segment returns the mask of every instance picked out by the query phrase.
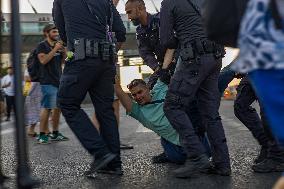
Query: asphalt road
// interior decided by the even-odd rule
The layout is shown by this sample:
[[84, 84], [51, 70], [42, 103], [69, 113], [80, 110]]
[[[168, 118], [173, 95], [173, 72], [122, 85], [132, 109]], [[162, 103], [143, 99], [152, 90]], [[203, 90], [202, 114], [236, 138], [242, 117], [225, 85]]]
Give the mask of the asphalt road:
[[[92, 179], [84, 177], [83, 173], [87, 170], [92, 159], [88, 154], [81, 146], [66, 124], [64, 120], [61, 121], [61, 132], [72, 139], [67, 142], [53, 143], [49, 145], [40, 145], [36, 144], [35, 139], [28, 138], [30, 163], [34, 176], [40, 179], [43, 184], [38, 188], [45, 189], [65, 188], [72, 189], [141, 189], [143, 188], [178, 189], [270, 189], [280, 174], [254, 174], [250, 168], [259, 148], [256, 142], [252, 137], [250, 133], [235, 117], [233, 113], [233, 101], [222, 101], [220, 112], [226, 132], [231, 157], [231, 161], [233, 173], [231, 177], [212, 176], [204, 175], [191, 179], [175, 179], [171, 172], [179, 166], [170, 164], [155, 165], [151, 163], [151, 157], [162, 152], [159, 137], [154, 133], [142, 127], [139, 123], [125, 115], [124, 111], [121, 111], [121, 128], [120, 126], [121, 142], [134, 145], [134, 150], [128, 150], [122, 151], [123, 168], [125, 173], [122, 177], [118, 177], [106, 175], [97, 175], [97, 177]], [[11, 178], [6, 184], [8, 188], [15, 188], [15, 173], [16, 165], [14, 145], [14, 135], [13, 122], [2, 124], [2, 160], [3, 169], [5, 174], [10, 176]], [[86, 111], [90, 114], [94, 111], [91, 106], [85, 106]]]

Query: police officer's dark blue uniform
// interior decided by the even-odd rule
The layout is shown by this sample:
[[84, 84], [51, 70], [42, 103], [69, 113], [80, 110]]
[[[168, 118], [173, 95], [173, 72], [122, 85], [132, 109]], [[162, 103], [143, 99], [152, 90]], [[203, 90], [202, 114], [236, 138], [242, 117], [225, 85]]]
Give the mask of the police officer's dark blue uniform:
[[[161, 45], [160, 40], [160, 13], [152, 14], [147, 13], [147, 19], [148, 21], [146, 27], [141, 24], [136, 28], [136, 33], [139, 53], [141, 57], [144, 61], [154, 72], [154, 74], [150, 76], [149, 82], [147, 83], [148, 87], [152, 88], [156, 83], [158, 78], [162, 79], [161, 72], [157, 71], [161, 66], [164, 60], [164, 57], [166, 52], [166, 48]], [[205, 136], [204, 129], [200, 123], [200, 114], [197, 107], [197, 101], [193, 101], [186, 111], [190, 118], [194, 126], [196, 132], [202, 140]], [[170, 77], [175, 70], [175, 65], [171, 65], [173, 67], [169, 68], [172, 72], [172, 73], [167, 72], [165, 73], [170, 75], [164, 77]], [[167, 78], [163, 82], [168, 83]], [[208, 148], [208, 154], [210, 154], [210, 148]]]
[[179, 133], [183, 144], [188, 154], [188, 159], [184, 167], [175, 171], [176, 177], [189, 177], [195, 172], [203, 171], [207, 170], [210, 166], [208, 159], [205, 154], [205, 150], [194, 131], [191, 121], [185, 112], [186, 108], [195, 97], [198, 99], [198, 105], [202, 117], [202, 121], [206, 127], [208, 137], [210, 141], [213, 154], [213, 162], [215, 167], [209, 170], [213, 173], [224, 175], [231, 175], [229, 154], [225, 136], [218, 110], [220, 103], [220, 94], [218, 90], [218, 79], [221, 66], [222, 48], [212, 42], [208, 41], [206, 34], [204, 30], [200, 13], [195, 5], [188, 0], [165, 0], [162, 2], [161, 15], [161, 32], [160, 34], [161, 42], [166, 48], [173, 49], [180, 48], [181, 52], [182, 63], [178, 66], [169, 86], [169, 90], [165, 102], [164, 110], [167, 117], [173, 126]]
[[[58, 99], [58, 103], [69, 126], [89, 153], [95, 156], [95, 160], [91, 167], [91, 171], [95, 171], [108, 164], [112, 169], [121, 168], [119, 135], [117, 124], [112, 107], [114, 90], [113, 86], [115, 74], [114, 64], [107, 60], [103, 61], [101, 45], [106, 41], [106, 26], [111, 24], [110, 18], [113, 17], [113, 26], [112, 28], [116, 35], [117, 42], [125, 42], [126, 30], [118, 12], [109, 0], [84, 1], [86, 0], [54, 0], [53, 15], [55, 23], [59, 30], [61, 38], [68, 44], [68, 49], [75, 49], [75, 60], [66, 63], [59, 88]], [[98, 120], [101, 125], [100, 135], [87, 115], [80, 106], [88, 91], [95, 107]], [[100, 49], [94, 47], [100, 44]], [[76, 50], [80, 46], [81, 50]]]
[[151, 68], [154, 72], [163, 61], [166, 49], [160, 44], [159, 30], [160, 28], [160, 14], [158, 13], [153, 15], [149, 14], [148, 15], [148, 25], [146, 26], [141, 25], [141, 24], [137, 27], [136, 32], [139, 53], [141, 57], [150, 68]]

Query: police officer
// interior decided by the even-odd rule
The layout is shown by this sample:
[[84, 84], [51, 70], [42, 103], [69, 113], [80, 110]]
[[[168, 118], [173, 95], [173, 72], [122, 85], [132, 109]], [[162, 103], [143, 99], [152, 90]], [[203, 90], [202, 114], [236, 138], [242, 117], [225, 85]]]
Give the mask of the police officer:
[[[121, 166], [119, 134], [117, 124], [112, 106], [114, 90], [113, 86], [115, 74], [114, 64], [116, 51], [112, 34], [114, 31], [117, 41], [116, 48], [118, 49], [125, 40], [126, 30], [118, 12], [114, 6], [111, 0], [101, 0], [97, 1], [81, 0], [54, 0], [53, 15], [55, 23], [59, 30], [62, 40], [68, 44], [68, 49], [74, 51], [74, 56], [71, 57], [72, 53], [68, 53], [71, 60], [66, 63], [60, 84], [58, 96], [58, 103], [68, 124], [81, 143], [90, 154], [94, 156], [94, 160], [88, 173], [89, 174], [102, 168], [116, 174], [122, 174]], [[87, 114], [82, 110], [80, 106], [88, 91], [97, 113], [97, 118], [101, 125], [100, 135], [93, 125]]]
[[251, 132], [254, 137], [260, 145], [261, 147], [260, 153], [253, 163], [255, 163], [251, 168], [256, 172], [274, 172], [274, 171], [278, 172], [284, 170], [284, 150], [275, 139], [271, 133], [264, 112], [261, 106], [261, 120], [255, 108], [250, 105], [258, 99], [249, 80], [247, 75], [241, 81], [237, 89], [238, 93], [237, 92], [237, 97], [234, 104], [234, 111], [236, 116]]
[[[161, 69], [164, 58], [166, 52], [166, 48], [161, 45], [160, 40], [160, 15], [159, 13], [151, 15], [146, 11], [145, 2], [142, 0], [127, 0], [125, 7], [125, 11], [129, 18], [132, 22], [134, 26], [137, 26], [136, 31], [138, 46], [139, 53], [142, 58], [146, 64], [154, 71], [154, 74], [150, 76], [149, 82], [147, 84], [150, 89], [156, 84], [158, 77], [164, 82], [168, 84], [171, 76], [175, 69], [175, 58], [171, 58], [171, 67], [164, 70]], [[200, 115], [197, 108], [197, 103], [195, 100], [186, 110], [192, 121], [195, 129], [201, 139], [204, 135], [204, 129], [200, 123]], [[153, 162], [160, 163], [161, 155], [153, 157]]]
[[159, 69], [159, 65], [161, 65], [163, 61], [166, 49], [160, 45], [159, 35], [160, 23], [160, 15], [159, 13], [151, 15], [146, 10], [145, 4], [143, 0], [128, 0], [125, 6], [125, 10], [128, 17], [132, 22], [134, 26], [137, 26], [136, 30], [136, 34], [138, 46], [139, 53], [141, 57], [148, 66], [154, 71], [156, 71], [149, 79], [148, 85], [151, 89], [155, 84], [158, 77], [157, 70]]
[[[188, 158], [185, 165], [181, 168], [174, 171], [176, 177], [181, 178], [191, 177], [193, 173], [208, 171], [208, 172], [225, 176], [229, 176], [231, 172], [229, 154], [224, 131], [218, 111], [220, 103], [220, 94], [218, 90], [218, 80], [224, 48], [208, 40], [203, 26], [200, 12], [198, 7], [189, 0], [163, 0], [161, 11], [161, 30], [160, 34], [161, 42], [166, 48], [171, 49], [181, 48], [180, 56], [182, 60], [171, 80], [165, 102], [164, 109], [166, 115], [173, 126], [181, 136], [182, 143], [188, 154]], [[205, 149], [202, 145], [194, 131], [191, 121], [185, 111], [187, 106], [195, 99], [193, 98], [198, 98], [198, 105], [202, 118], [203, 125], [206, 125], [207, 134], [210, 141], [213, 154], [213, 167], [211, 167], [208, 158], [205, 153]]]

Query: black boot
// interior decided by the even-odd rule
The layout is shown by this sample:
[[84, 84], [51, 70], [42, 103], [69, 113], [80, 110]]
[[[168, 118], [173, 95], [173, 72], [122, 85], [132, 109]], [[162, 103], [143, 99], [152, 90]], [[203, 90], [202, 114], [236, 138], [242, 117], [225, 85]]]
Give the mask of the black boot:
[[258, 156], [257, 157], [254, 161], [255, 165], [256, 164], [260, 163], [266, 159], [267, 159], [268, 155], [268, 149], [264, 147], [261, 147], [261, 149]]
[[182, 167], [174, 171], [174, 173], [175, 177], [180, 178], [189, 178], [193, 176], [194, 174], [199, 173], [206, 173], [210, 167], [210, 163], [207, 156], [204, 154], [196, 158], [192, 159], [187, 159], [185, 165]]
[[269, 158], [270, 159], [265, 159], [265, 160], [259, 163], [252, 166], [253, 171], [255, 172], [262, 173], [279, 172], [283, 172], [284, 170], [284, 162], [281, 162], [277, 160]]

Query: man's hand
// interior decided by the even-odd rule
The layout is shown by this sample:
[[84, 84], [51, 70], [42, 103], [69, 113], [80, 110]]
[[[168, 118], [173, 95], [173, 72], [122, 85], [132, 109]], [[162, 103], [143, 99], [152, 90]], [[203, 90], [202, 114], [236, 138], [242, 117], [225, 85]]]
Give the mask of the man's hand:
[[64, 50], [64, 47], [62, 42], [56, 42], [55, 47], [54, 45], [54, 49], [57, 51], [61, 51]]
[[116, 75], [115, 78], [115, 85], [119, 85], [120, 87], [120, 79], [118, 75]]

